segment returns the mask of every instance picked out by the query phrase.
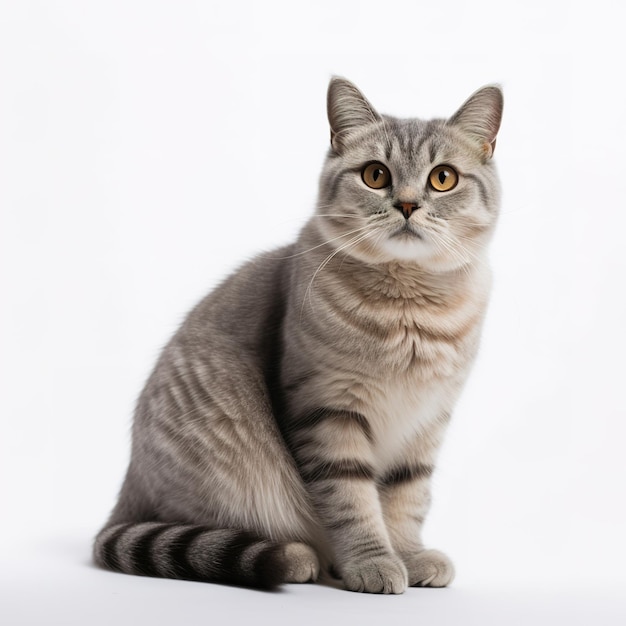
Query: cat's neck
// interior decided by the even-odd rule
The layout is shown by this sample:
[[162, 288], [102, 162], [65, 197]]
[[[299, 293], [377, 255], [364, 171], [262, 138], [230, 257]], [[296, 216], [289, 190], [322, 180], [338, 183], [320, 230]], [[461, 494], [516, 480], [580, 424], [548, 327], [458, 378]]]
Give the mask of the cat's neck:
[[310, 250], [311, 256], [308, 252], [301, 258], [306, 260], [307, 272], [315, 274], [317, 280], [326, 276], [332, 275], [346, 286], [361, 293], [363, 297], [403, 301], [416, 301], [442, 307], [446, 307], [459, 298], [474, 294], [477, 299], [484, 299], [489, 292], [491, 274], [486, 256], [474, 255], [471, 261], [461, 267], [446, 271], [432, 271], [418, 264], [403, 260], [379, 262], [369, 262], [350, 254], [348, 250], [344, 251], [332, 241], [326, 242], [317, 228], [309, 225], [301, 234], [300, 247], [303, 251]]
[[359, 286], [364, 293], [390, 299], [424, 301], [432, 305], [446, 307], [461, 294], [466, 295], [470, 290], [479, 293], [488, 288], [489, 271], [486, 262], [475, 261], [460, 268], [444, 272], [432, 272], [416, 264], [400, 261], [367, 264], [357, 259], [347, 258], [342, 260], [344, 265], [337, 264], [337, 271], [349, 271], [351, 283]]

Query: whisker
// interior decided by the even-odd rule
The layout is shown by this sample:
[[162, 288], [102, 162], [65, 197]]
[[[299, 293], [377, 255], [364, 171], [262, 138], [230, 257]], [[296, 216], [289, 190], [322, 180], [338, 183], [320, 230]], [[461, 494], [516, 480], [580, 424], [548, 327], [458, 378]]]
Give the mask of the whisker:
[[350, 218], [354, 219], [356, 216], [353, 214], [319, 214], [315, 213], [310, 217], [335, 217]]
[[306, 254], [314, 250], [324, 246], [332, 242], [342, 238], [362, 231], [370, 228], [370, 224], [368, 224], [360, 228], [349, 231], [338, 236], [325, 241], [313, 247], [295, 254], [286, 256], [278, 257], [264, 257], [274, 260], [281, 260], [293, 258]]
[[432, 241], [439, 253], [445, 252], [449, 254], [453, 259], [459, 262], [460, 268], [469, 275], [469, 264], [474, 260], [480, 259], [474, 252], [465, 246], [457, 238], [453, 237], [443, 229], [444, 223], [434, 218], [430, 220], [434, 227], [428, 229]]
[[311, 305], [312, 301], [310, 295], [313, 283], [318, 274], [323, 270], [338, 253], [351, 246], [355, 246], [362, 241], [379, 230], [377, 227], [375, 230], [367, 232], [366, 233], [357, 235], [347, 242], [344, 243], [327, 256], [318, 267], [314, 273], [305, 292], [303, 299], [300, 315], [300, 319], [302, 319], [305, 304], [308, 296]]

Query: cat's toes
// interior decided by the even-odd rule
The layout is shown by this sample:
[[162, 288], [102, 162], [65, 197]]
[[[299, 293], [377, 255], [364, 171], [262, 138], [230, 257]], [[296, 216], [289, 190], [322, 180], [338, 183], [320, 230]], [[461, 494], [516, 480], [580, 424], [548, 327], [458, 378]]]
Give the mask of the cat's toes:
[[406, 568], [401, 560], [397, 556], [391, 554], [383, 556], [368, 558], [349, 563], [341, 569], [341, 576], [347, 589], [352, 591], [389, 594], [401, 594], [406, 590], [408, 581]]
[[425, 550], [405, 559], [405, 563], [407, 567], [409, 583], [410, 586], [435, 587], [445, 587], [451, 583], [455, 574], [454, 566], [449, 558], [441, 552], [436, 550]]
[[292, 542], [284, 545], [284, 555], [287, 567], [285, 581], [287, 583], [303, 583], [317, 580], [320, 567], [319, 560], [314, 550], [309, 546], [303, 543], [296, 542]]

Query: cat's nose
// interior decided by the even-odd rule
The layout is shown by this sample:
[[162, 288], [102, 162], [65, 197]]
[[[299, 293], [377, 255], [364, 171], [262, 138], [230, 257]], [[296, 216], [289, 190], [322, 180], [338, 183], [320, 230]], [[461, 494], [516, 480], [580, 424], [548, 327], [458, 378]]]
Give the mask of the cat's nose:
[[415, 211], [419, 208], [416, 203], [408, 202], [398, 202], [394, 204], [394, 208], [402, 212], [405, 218], [408, 219], [414, 211]]

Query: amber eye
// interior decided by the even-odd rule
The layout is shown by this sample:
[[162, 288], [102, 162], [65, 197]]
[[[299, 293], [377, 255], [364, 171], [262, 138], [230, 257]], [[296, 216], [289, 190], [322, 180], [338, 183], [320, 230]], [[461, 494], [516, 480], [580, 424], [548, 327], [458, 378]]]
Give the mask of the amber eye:
[[437, 191], [444, 192], [452, 189], [458, 184], [458, 174], [452, 167], [445, 165], [441, 165], [434, 168], [429, 175], [429, 180], [431, 187]]
[[364, 167], [362, 171], [362, 178], [364, 183], [369, 187], [375, 189], [381, 189], [390, 185], [391, 181], [391, 175], [387, 167], [381, 163], [375, 162], [377, 163], [372, 163]]

